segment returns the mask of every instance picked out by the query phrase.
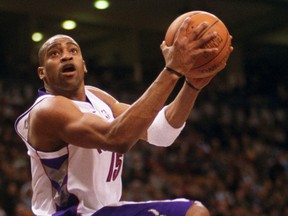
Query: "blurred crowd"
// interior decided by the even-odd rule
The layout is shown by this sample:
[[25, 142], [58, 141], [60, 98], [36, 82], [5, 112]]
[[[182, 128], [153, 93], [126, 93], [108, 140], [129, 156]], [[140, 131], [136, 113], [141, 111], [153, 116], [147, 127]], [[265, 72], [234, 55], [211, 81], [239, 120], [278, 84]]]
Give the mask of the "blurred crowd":
[[[201, 93], [182, 133], [173, 145], [167, 148], [161, 148], [153, 146], [141, 141], [126, 154], [123, 172], [123, 200], [142, 201], [160, 199], [170, 199], [182, 197], [200, 201], [207, 206], [213, 216], [279, 216], [288, 215], [288, 144], [287, 140], [288, 122], [288, 89], [284, 84], [280, 84], [268, 95], [249, 92], [245, 82], [237, 85], [223, 85], [225, 71]], [[22, 80], [2, 79], [0, 83], [0, 190], [0, 216], [31, 216], [31, 196], [30, 167], [25, 145], [15, 133], [13, 125], [16, 118], [34, 101], [39, 83]], [[104, 71], [105, 76], [97, 76], [92, 73], [87, 83], [92, 84], [105, 89], [121, 101], [130, 103], [140, 96], [146, 87], [146, 83], [136, 83], [128, 79], [117, 79], [117, 86], [113, 77], [113, 71]]]

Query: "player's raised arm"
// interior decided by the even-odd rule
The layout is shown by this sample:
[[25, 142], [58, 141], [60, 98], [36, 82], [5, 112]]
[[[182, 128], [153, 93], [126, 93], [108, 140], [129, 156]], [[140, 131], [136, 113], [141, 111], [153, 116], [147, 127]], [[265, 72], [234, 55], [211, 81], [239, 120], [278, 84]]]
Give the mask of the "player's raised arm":
[[[208, 48], [202, 48], [202, 45], [211, 40], [215, 36], [201, 38], [200, 33], [208, 27], [205, 23], [198, 26], [193, 34], [187, 36], [186, 31], [189, 25], [190, 20], [188, 17], [180, 27], [179, 32], [173, 45], [169, 47], [164, 44], [161, 45], [167, 68], [166, 66], [155, 80], [140, 98], [135, 102], [126, 110], [112, 121], [107, 121], [86, 113], [82, 113], [66, 99], [60, 96], [52, 99], [48, 99], [40, 105], [38, 112], [31, 113], [31, 122], [36, 128], [45, 122], [41, 129], [37, 129], [42, 133], [33, 134], [30, 140], [37, 140], [37, 134], [42, 134], [41, 137], [46, 136], [46, 140], [52, 140], [60, 146], [70, 143], [87, 148], [99, 148], [112, 151], [125, 152], [131, 148], [142, 136], [151, 124], [158, 113], [162, 108], [170, 94], [174, 88], [180, 76], [169, 69], [167, 67], [175, 69], [181, 74], [185, 74], [189, 68], [191, 68], [195, 62], [195, 57], [208, 52], [212, 52], [215, 50]], [[47, 44], [47, 48], [42, 52], [47, 66], [38, 68], [39, 76], [45, 80], [45, 87], [52, 93], [56, 95], [62, 95], [71, 99], [78, 98], [83, 100], [83, 90], [84, 86], [81, 73], [77, 82], [69, 81], [68, 86], [81, 84], [76, 88], [68, 87], [52, 83], [52, 74], [48, 74], [47, 70], [72, 60], [79, 62], [83, 61], [79, 47], [76, 42], [61, 38], [61, 40], [55, 40]], [[70, 77], [74, 78], [74, 69], [78, 67], [67, 63], [61, 67], [61, 74], [65, 75], [65, 83]], [[79, 71], [85, 71], [86, 65], [82, 63], [79, 67]], [[52, 131], [48, 136], [46, 130], [55, 131], [55, 135]], [[36, 142], [44, 148], [44, 143]], [[40, 119], [46, 119], [37, 124]], [[38, 115], [38, 119], [32, 117]]]

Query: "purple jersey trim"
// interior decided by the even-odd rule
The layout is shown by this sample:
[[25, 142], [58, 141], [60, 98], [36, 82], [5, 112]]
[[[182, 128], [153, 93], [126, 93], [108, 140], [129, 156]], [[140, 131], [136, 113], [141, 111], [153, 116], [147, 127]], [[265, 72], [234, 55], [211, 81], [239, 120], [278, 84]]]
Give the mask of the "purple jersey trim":
[[57, 158], [45, 159], [40, 159], [44, 169], [47, 176], [50, 180], [52, 188], [52, 193], [53, 199], [55, 203], [56, 209], [56, 213], [53, 214], [53, 216], [66, 216], [70, 215], [73, 216], [77, 216], [77, 208], [79, 204], [78, 198], [73, 194], [69, 192], [67, 187], [68, 175], [68, 157], [69, 159], [68, 153], [64, 155]]
[[43, 87], [39, 89], [38, 90], [38, 97], [48, 94], [46, 91], [47, 90]]
[[63, 164], [63, 163], [67, 161], [68, 157], [68, 154], [67, 154], [65, 155], [64, 155], [58, 158], [48, 159], [41, 159], [41, 162], [48, 167], [55, 169], [60, 169], [60, 168]]
[[[67, 208], [60, 210], [56, 210], [58, 211], [51, 216], [81, 216], [81, 214], [77, 213], [77, 209], [78, 205], [77, 201], [75, 200], [76, 204]], [[75, 197], [76, 200], [77, 198]]]

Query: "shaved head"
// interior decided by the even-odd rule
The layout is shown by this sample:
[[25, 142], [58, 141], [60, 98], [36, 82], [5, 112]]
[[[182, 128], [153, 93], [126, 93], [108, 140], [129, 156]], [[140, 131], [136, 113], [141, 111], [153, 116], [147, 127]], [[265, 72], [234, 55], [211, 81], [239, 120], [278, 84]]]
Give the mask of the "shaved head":
[[43, 44], [39, 50], [38, 55], [38, 59], [40, 67], [41, 66], [43, 66], [44, 62], [44, 56], [48, 46], [54, 41], [60, 38], [68, 38], [72, 41], [79, 46], [77, 42], [71, 37], [66, 35], [60, 34], [56, 34], [58, 35], [55, 35], [51, 37]]

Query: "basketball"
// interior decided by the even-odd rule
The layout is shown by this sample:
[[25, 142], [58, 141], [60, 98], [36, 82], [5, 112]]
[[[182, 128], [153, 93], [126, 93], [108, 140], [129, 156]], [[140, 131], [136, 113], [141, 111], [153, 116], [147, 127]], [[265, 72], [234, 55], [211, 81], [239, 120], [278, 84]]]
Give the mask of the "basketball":
[[187, 17], [191, 17], [191, 22], [187, 30], [187, 34], [190, 34], [195, 27], [199, 24], [205, 21], [208, 22], [208, 28], [201, 34], [204, 35], [211, 32], [217, 32], [217, 36], [213, 39], [204, 45], [205, 48], [218, 48], [218, 52], [215, 54], [210, 54], [203, 56], [199, 57], [196, 61], [195, 65], [191, 69], [189, 73], [189, 77], [196, 78], [202, 78], [211, 76], [219, 72], [223, 68], [222, 66], [228, 59], [230, 51], [231, 41], [230, 34], [227, 28], [223, 22], [219, 18], [212, 14], [204, 11], [192, 11], [181, 15], [174, 20], [170, 25], [167, 30], [165, 37], [166, 44], [170, 47], [173, 43], [176, 32], [183, 22]]

